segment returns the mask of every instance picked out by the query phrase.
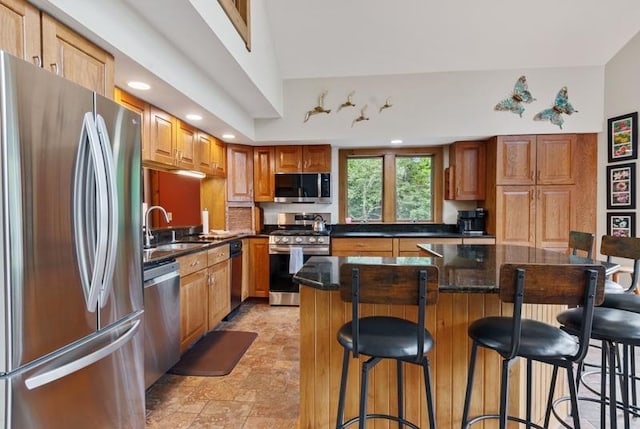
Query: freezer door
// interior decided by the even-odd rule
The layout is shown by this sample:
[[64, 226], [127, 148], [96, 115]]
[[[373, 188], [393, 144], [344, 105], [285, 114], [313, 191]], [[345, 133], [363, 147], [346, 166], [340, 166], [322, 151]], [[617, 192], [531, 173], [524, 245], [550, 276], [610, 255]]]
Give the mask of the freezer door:
[[112, 189], [109, 204], [110, 210], [114, 211], [108, 222], [110, 230], [105, 275], [105, 287], [99, 297], [99, 327], [103, 328], [130, 314], [143, 308], [142, 253], [141, 247], [142, 241], [141, 210], [142, 192], [141, 181], [142, 176], [140, 146], [141, 138], [140, 115], [96, 94], [96, 122], [101, 142], [109, 151], [105, 150], [105, 158], [107, 166], [107, 175], [112, 183], [108, 186]]
[[72, 179], [78, 145], [84, 144], [81, 138], [85, 113], [93, 111], [93, 93], [28, 63], [0, 52], [0, 124], [1, 130], [0, 183], [2, 187], [0, 206], [1, 225], [0, 234], [2, 265], [0, 299], [0, 374], [13, 370], [95, 332], [97, 328], [97, 315], [88, 310], [86, 298], [89, 291], [82, 286], [74, 241], [72, 210]]
[[5, 397], [0, 424], [7, 429], [34, 428], [66, 429], [71, 428], [145, 428], [145, 406], [141, 325], [141, 314], [132, 317], [81, 342], [73, 347], [54, 354], [44, 361], [9, 375], [0, 378], [0, 387]]

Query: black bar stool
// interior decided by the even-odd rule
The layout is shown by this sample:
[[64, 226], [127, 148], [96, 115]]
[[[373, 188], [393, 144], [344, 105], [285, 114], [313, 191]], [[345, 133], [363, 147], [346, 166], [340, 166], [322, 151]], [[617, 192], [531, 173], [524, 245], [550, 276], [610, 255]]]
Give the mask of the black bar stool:
[[[436, 303], [438, 295], [438, 270], [437, 266], [385, 265], [373, 265], [345, 263], [340, 267], [340, 291], [343, 301], [352, 303], [352, 320], [343, 325], [338, 332], [337, 339], [344, 349], [342, 373], [336, 428], [340, 429], [359, 421], [359, 428], [364, 429], [367, 419], [385, 419], [398, 422], [400, 427], [406, 425], [415, 429], [420, 429], [417, 425], [406, 420], [403, 413], [403, 362], [420, 365], [423, 369], [430, 429], [436, 429], [429, 360], [426, 354], [433, 348], [433, 339], [430, 333], [425, 329], [426, 305]], [[398, 416], [367, 413], [367, 392], [369, 371], [383, 359], [394, 359], [397, 363]], [[350, 357], [357, 358], [361, 354], [370, 357], [362, 366], [359, 415], [344, 422], [344, 411], [347, 379]], [[413, 305], [418, 305], [418, 323], [397, 317], [381, 316], [360, 317], [359, 303]]]
[[[485, 419], [499, 419], [499, 429], [505, 429], [508, 420], [526, 424], [530, 427], [543, 428], [532, 422], [531, 408], [532, 396], [532, 361], [554, 365], [544, 424], [544, 428], [548, 428], [551, 411], [551, 404], [559, 367], [566, 368], [572, 405], [574, 425], [579, 428], [576, 386], [572, 366], [583, 359], [586, 354], [591, 328], [591, 319], [595, 302], [601, 302], [603, 295], [605, 269], [599, 265], [502, 264], [499, 277], [500, 300], [514, 304], [513, 317], [488, 317], [477, 320], [468, 328], [469, 336], [473, 340], [462, 420], [462, 429]], [[502, 366], [500, 406], [499, 414], [486, 414], [470, 418], [469, 411], [477, 353], [479, 346], [498, 352], [503, 357]], [[523, 303], [581, 305], [585, 310], [582, 315], [582, 329], [575, 337], [554, 326], [534, 320], [521, 318]], [[526, 374], [527, 390], [526, 417], [508, 416], [507, 411], [509, 367], [520, 356], [527, 360]]]

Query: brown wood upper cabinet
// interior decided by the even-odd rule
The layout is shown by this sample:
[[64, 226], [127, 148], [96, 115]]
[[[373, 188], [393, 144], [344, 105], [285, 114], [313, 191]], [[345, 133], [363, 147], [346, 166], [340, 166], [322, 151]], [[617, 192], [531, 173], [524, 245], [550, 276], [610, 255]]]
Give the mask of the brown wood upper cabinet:
[[63, 77], [81, 85], [109, 98], [113, 98], [114, 88], [114, 60], [112, 55], [84, 38], [69, 28], [47, 15], [42, 13], [42, 49], [43, 67]]
[[275, 146], [275, 173], [282, 173], [319, 172], [331, 172], [331, 149], [330, 145], [289, 145], [287, 146]]
[[198, 138], [198, 130], [190, 125], [178, 119], [177, 118], [175, 127], [176, 135], [175, 139], [176, 151], [176, 158], [175, 162], [178, 167], [190, 170], [194, 170], [196, 166], [196, 154]]
[[15, 56], [34, 63], [63, 77], [109, 98], [114, 98], [114, 61], [113, 56], [77, 33], [23, 0], [0, 0], [0, 48]]
[[485, 196], [486, 158], [486, 142], [482, 141], [461, 141], [453, 143], [449, 147], [449, 166], [445, 171], [445, 199], [456, 200], [484, 200]]
[[38, 9], [23, 0], [0, 0], [0, 47], [3, 50], [17, 57], [41, 66], [41, 60], [40, 13]]
[[197, 170], [211, 176], [224, 177], [226, 176], [226, 148], [225, 143], [214, 137], [209, 135], [206, 133], [199, 131], [198, 135], [196, 159], [197, 161]]
[[274, 191], [275, 185], [274, 174], [275, 150], [273, 146], [256, 146], [253, 150], [254, 161], [253, 162], [254, 174], [253, 178], [254, 182], [254, 201], [259, 202], [272, 202], [274, 199]]
[[235, 144], [227, 144], [227, 201], [234, 202], [253, 202], [253, 149], [251, 146]]
[[575, 168], [574, 164], [577, 136], [573, 134], [560, 134], [558, 135], [542, 135], [500, 136], [494, 138], [494, 143], [496, 148], [495, 167], [497, 185], [526, 185], [575, 184]]
[[175, 165], [177, 150], [176, 138], [177, 134], [176, 127], [176, 119], [169, 114], [153, 106], [150, 106], [149, 129], [149, 137], [150, 145], [148, 155], [148, 161], [159, 163], [165, 165]]
[[119, 88], [115, 88], [114, 97], [115, 101], [125, 107], [140, 114], [141, 118], [141, 156], [144, 161], [149, 158], [149, 127], [150, 107], [148, 103], [124, 91]]

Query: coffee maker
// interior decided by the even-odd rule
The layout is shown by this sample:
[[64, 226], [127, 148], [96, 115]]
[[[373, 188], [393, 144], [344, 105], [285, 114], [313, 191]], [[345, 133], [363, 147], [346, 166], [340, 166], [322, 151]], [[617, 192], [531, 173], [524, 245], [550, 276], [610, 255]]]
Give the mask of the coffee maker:
[[485, 232], [485, 222], [486, 210], [482, 208], [478, 208], [474, 210], [462, 210], [458, 211], [457, 223], [459, 232], [463, 234], [474, 235], [483, 235]]

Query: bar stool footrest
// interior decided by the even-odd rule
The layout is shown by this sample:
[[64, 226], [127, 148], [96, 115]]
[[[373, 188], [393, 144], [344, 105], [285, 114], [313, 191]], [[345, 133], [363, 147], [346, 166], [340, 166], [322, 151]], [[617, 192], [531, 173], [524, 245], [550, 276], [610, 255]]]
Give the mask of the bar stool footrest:
[[[498, 419], [500, 418], [499, 414], [485, 414], [472, 417], [463, 428], [464, 429], [468, 428], [472, 425], [478, 422], [490, 419]], [[521, 418], [513, 416], [507, 416], [507, 420], [515, 422], [526, 425], [528, 423], [532, 428], [541, 429], [546, 429], [542, 426], [534, 423], [529, 423], [525, 420]]]
[[[401, 423], [414, 429], [420, 429], [420, 427], [409, 421], [405, 419], [402, 419], [396, 416], [383, 414], [377, 414], [367, 414], [364, 416], [365, 420], [378, 419], [383, 419], [398, 422], [396, 423]], [[345, 428], [355, 423], [360, 421], [360, 416], [355, 416], [342, 424], [339, 428]]]

